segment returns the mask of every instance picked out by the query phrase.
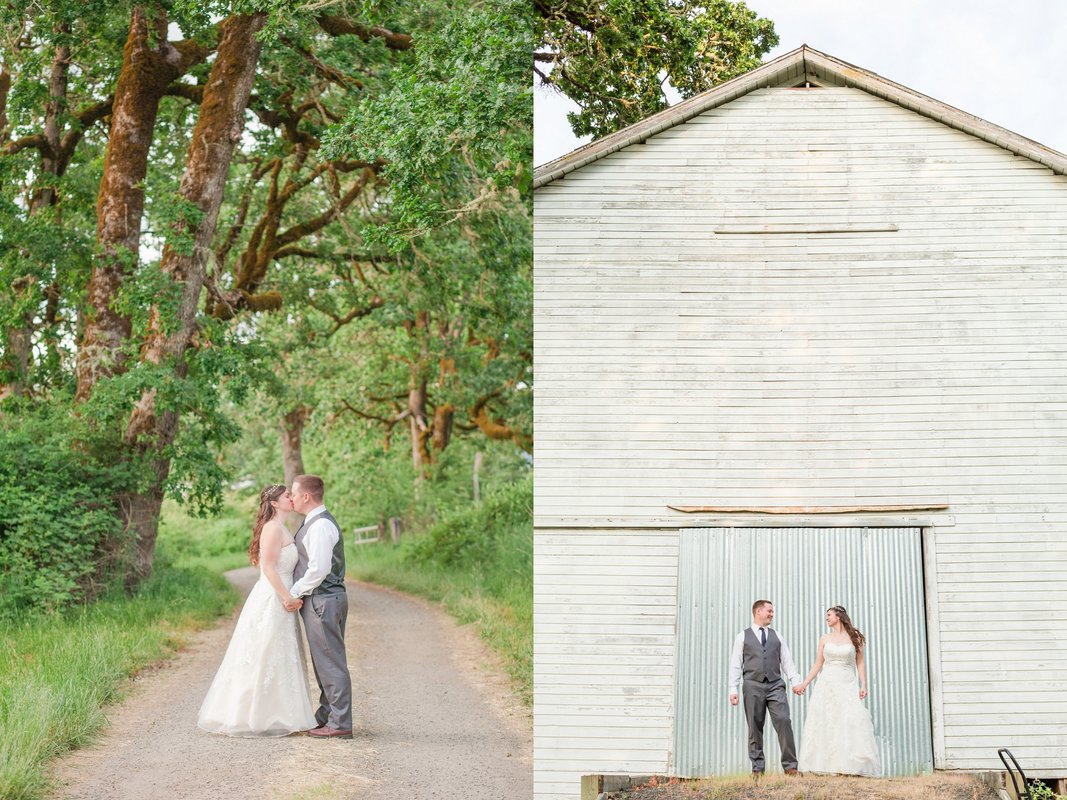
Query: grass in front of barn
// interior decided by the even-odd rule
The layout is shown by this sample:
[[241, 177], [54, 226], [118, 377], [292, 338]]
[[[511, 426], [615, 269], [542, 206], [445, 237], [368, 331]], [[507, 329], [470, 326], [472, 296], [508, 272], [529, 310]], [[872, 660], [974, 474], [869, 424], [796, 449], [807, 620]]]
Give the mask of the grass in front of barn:
[[525, 480], [503, 486], [479, 504], [449, 514], [423, 532], [406, 533], [400, 547], [384, 543], [348, 547], [346, 558], [348, 574], [354, 578], [388, 586], [441, 603], [445, 610], [460, 622], [474, 624], [482, 639], [503, 658], [504, 666], [512, 680], [517, 695], [527, 706], [532, 704], [533, 599], [532, 586], [532, 481]]
[[763, 778], [757, 786], [749, 776], [695, 780], [691, 781], [675, 779], [608, 794], [608, 800], [995, 800], [999, 797], [994, 789], [972, 776], [959, 774], [934, 774], [911, 777], [873, 779], [856, 777], [803, 775], [796, 777], [772, 775]]
[[233, 609], [240, 595], [219, 573], [221, 568], [240, 566], [241, 556], [232, 552], [238, 515], [247, 540], [247, 513], [237, 506], [229, 505], [221, 518], [208, 522], [187, 518], [169, 504], [161, 528], [153, 577], [131, 596], [118, 588], [91, 603], [52, 614], [30, 614], [0, 625], [0, 798], [7, 800], [38, 800], [48, 792], [47, 762], [64, 752], [90, 743], [106, 722], [104, 707], [121, 699], [127, 678], [175, 653], [193, 631], [206, 627]]

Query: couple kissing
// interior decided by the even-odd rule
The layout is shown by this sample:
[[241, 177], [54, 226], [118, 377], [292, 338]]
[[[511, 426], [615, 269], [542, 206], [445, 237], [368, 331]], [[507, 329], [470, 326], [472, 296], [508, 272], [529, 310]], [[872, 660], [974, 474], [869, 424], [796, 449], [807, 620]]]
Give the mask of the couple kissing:
[[[268, 485], [259, 496], [260, 504], [249, 546], [249, 562], [260, 569], [260, 576], [246, 600], [222, 662], [200, 709], [198, 725], [204, 731], [238, 737], [285, 736], [302, 730], [317, 738], [352, 739], [352, 691], [343, 636], [349, 605], [344, 585], [345, 565], [343, 540], [339, 526], [324, 504], [325, 487], [321, 477], [301, 474], [294, 479], [291, 489], [283, 485]], [[317, 710], [312, 709], [297, 616], [301, 621], [320, 692]], [[284, 522], [293, 511], [306, 516], [300, 528], [292, 535]]]

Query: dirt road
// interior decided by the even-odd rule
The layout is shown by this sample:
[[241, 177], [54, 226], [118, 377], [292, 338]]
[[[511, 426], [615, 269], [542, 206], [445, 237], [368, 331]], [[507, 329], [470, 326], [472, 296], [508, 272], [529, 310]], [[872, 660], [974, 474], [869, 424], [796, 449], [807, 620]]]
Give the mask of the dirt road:
[[[66, 800], [358, 800], [425, 800], [462, 797], [466, 800], [529, 800], [531, 796], [531, 732], [528, 712], [513, 698], [492, 657], [471, 629], [460, 627], [436, 607], [401, 594], [367, 584], [349, 582], [350, 608], [346, 638], [353, 683], [354, 739], [323, 741], [299, 735], [277, 739], [235, 739], [203, 733], [195, 726], [198, 709], [224, 653], [235, 618], [198, 636], [175, 660], [138, 678], [125, 701], [108, 713], [112, 725], [96, 744], [64, 757], [56, 766], [57, 797]], [[227, 574], [246, 593], [257, 577], [255, 567]]]

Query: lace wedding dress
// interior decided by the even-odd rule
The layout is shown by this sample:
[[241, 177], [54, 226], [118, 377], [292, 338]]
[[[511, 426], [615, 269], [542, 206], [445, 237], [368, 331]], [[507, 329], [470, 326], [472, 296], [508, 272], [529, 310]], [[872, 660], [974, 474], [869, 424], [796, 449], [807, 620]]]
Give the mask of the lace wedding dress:
[[813, 687], [800, 742], [799, 759], [799, 771], [804, 772], [876, 776], [880, 773], [879, 756], [870, 713], [859, 696], [859, 686], [856, 668], [855, 649], [852, 643], [838, 644], [827, 642], [824, 646], [824, 665]]
[[[299, 639], [298, 614], [287, 612], [267, 578], [261, 573], [243, 607], [225, 655], [200, 709], [198, 726], [205, 731], [239, 737], [281, 736], [317, 727], [310, 701], [305, 663]], [[282, 548], [276, 570], [286, 586], [291, 588], [297, 557], [296, 545], [291, 543]]]

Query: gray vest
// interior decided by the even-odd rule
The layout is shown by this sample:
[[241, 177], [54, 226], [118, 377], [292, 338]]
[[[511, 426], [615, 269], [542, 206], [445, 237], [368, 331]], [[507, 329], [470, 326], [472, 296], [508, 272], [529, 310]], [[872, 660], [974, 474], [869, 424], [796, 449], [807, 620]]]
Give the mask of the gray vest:
[[750, 626], [745, 631], [742, 659], [742, 673], [744, 681], [754, 681], [758, 683], [773, 683], [781, 680], [781, 641], [774, 631], [767, 628], [767, 640], [765, 648], [760, 642]]
[[312, 594], [336, 594], [345, 592], [344, 585], [345, 566], [343, 536], [340, 532], [340, 528], [333, 516], [328, 511], [324, 511], [306, 520], [298, 531], [294, 539], [297, 549], [298, 557], [294, 572], [294, 580], [298, 580], [306, 573], [308, 565], [308, 553], [303, 543], [310, 525], [322, 519], [329, 520], [337, 529], [339, 534], [338, 540], [333, 549], [330, 572], [312, 592]]

